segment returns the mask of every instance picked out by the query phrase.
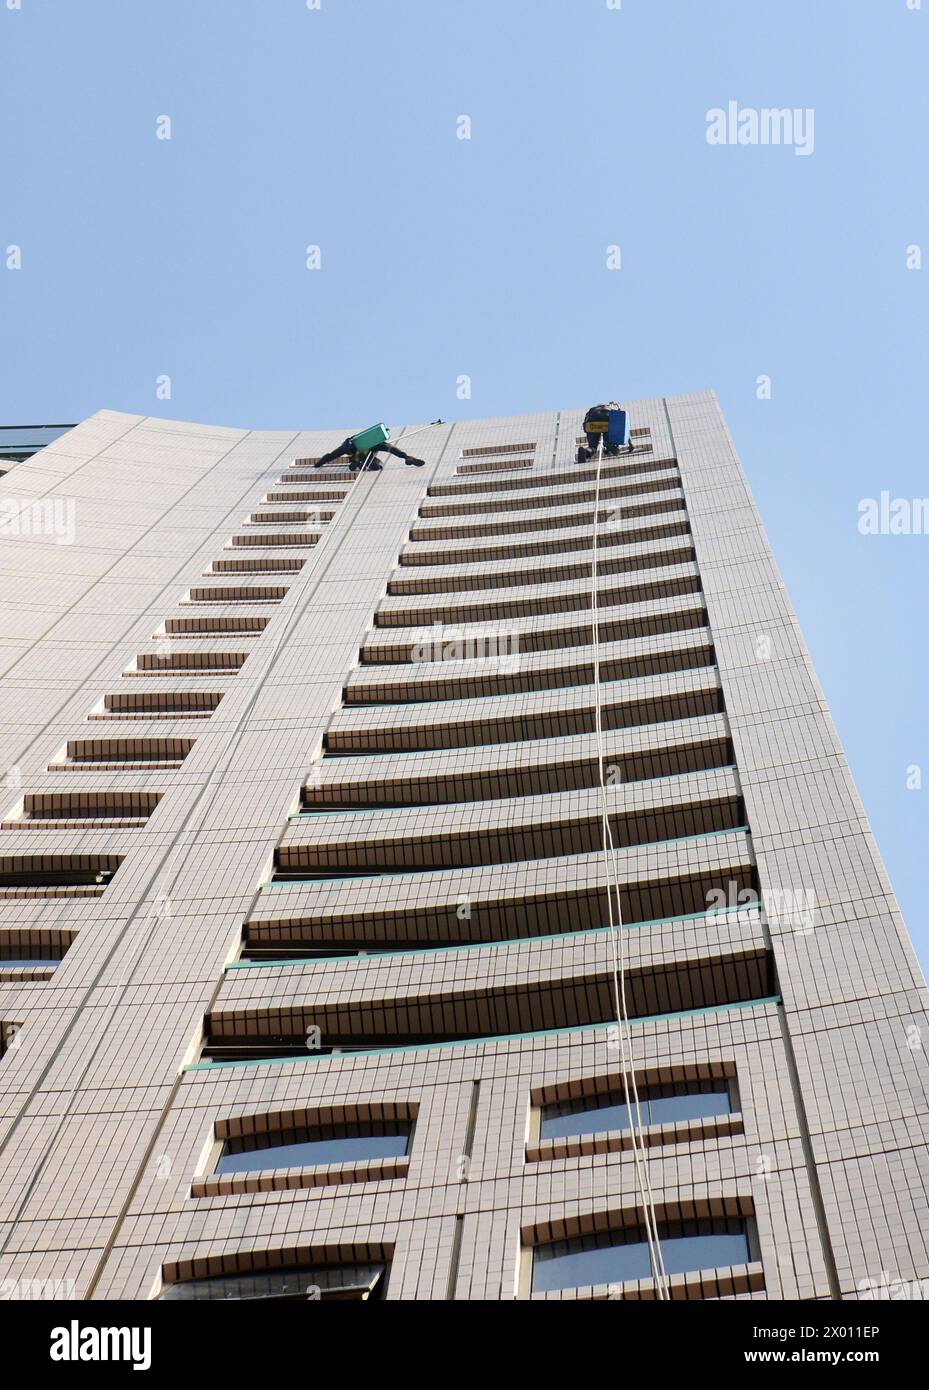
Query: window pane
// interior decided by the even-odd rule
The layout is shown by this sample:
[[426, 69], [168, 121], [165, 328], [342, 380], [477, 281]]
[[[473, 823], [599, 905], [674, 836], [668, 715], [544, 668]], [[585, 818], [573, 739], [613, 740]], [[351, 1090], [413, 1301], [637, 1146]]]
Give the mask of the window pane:
[[25, 959], [8, 957], [0, 951], [0, 964], [4, 969], [13, 968], [33, 969], [38, 968], [55, 968], [61, 964], [61, 958], [41, 958]]
[[[624, 1130], [629, 1127], [627, 1107], [623, 1104], [607, 1104], [591, 1106], [589, 1102], [584, 1108], [567, 1114], [549, 1114], [543, 1110], [540, 1133], [542, 1139], [579, 1135], [603, 1131]], [[648, 1123], [643, 1105], [642, 1122]]]
[[649, 1123], [656, 1124], [671, 1123], [677, 1121], [712, 1117], [730, 1112], [730, 1102], [728, 1090], [715, 1090], [704, 1092], [694, 1092], [683, 1095], [665, 1096], [652, 1099], [647, 1103], [650, 1117]]
[[[538, 1292], [652, 1277], [647, 1241], [641, 1229], [572, 1239], [537, 1248], [534, 1252], [532, 1266], [532, 1292]], [[750, 1259], [745, 1223], [736, 1219], [701, 1223], [678, 1223], [663, 1230], [660, 1236], [662, 1255], [668, 1275], [748, 1263]]]
[[234, 1301], [257, 1300], [290, 1301], [366, 1299], [376, 1295], [384, 1269], [384, 1265], [355, 1265], [357, 1266], [310, 1268], [223, 1276], [167, 1285], [160, 1296], [166, 1301]]
[[72, 425], [50, 425], [29, 426], [0, 426], [0, 459], [18, 460], [27, 458], [75, 426]]
[[[668, 1086], [639, 1089], [639, 1108], [643, 1125], [672, 1123], [676, 1121], [703, 1118], [729, 1113], [731, 1109], [729, 1089], [720, 1083], [709, 1083], [685, 1089]], [[539, 1134], [541, 1139], [574, 1136], [607, 1131], [621, 1131], [629, 1128], [629, 1113], [623, 1097], [605, 1096], [600, 1098], [566, 1102], [543, 1107]]]
[[360, 1124], [336, 1126], [300, 1131], [283, 1131], [276, 1135], [249, 1136], [227, 1143], [215, 1169], [217, 1174], [344, 1163], [370, 1159], [401, 1157], [408, 1152], [410, 1126], [408, 1122], [386, 1124]]

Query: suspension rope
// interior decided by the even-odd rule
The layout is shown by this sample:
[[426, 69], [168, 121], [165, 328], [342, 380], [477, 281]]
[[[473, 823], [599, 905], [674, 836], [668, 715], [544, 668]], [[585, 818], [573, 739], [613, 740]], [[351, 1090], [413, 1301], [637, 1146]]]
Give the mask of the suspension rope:
[[626, 947], [623, 926], [619, 869], [610, 821], [605, 773], [601, 679], [598, 571], [599, 523], [603, 443], [602, 435], [598, 447], [592, 534], [591, 595], [593, 664], [598, 771], [601, 805], [601, 824], [612, 963], [613, 992], [619, 1039], [625, 1103], [628, 1116], [636, 1178], [640, 1196], [651, 1269], [659, 1300], [668, 1300], [670, 1296], [659, 1235], [657, 1216], [643, 1137], [641, 1111], [635, 1073], [632, 1031], [629, 1022], [626, 989]]

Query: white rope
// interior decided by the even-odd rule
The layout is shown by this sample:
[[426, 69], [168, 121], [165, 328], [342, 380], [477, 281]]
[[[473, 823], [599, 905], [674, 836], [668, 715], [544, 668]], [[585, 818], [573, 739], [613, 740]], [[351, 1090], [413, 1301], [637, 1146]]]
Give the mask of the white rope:
[[605, 776], [601, 682], [598, 576], [599, 516], [603, 446], [602, 436], [598, 448], [592, 536], [592, 589], [591, 593], [595, 714], [599, 780], [601, 797], [601, 820], [612, 961], [613, 988], [618, 1027], [625, 1102], [629, 1123], [636, 1178], [640, 1194], [651, 1268], [659, 1300], [668, 1300], [670, 1295], [658, 1231], [658, 1221], [641, 1130], [642, 1120], [634, 1066], [632, 1033], [629, 1023], [626, 993], [626, 959], [618, 867], [610, 822]]

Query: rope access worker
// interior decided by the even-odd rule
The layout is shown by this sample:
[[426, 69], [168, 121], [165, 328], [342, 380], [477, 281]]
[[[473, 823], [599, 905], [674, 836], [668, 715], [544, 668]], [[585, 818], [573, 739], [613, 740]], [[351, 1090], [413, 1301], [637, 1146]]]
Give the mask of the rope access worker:
[[353, 472], [363, 468], [380, 471], [383, 467], [376, 456], [380, 453], [388, 453], [402, 459], [410, 466], [420, 467], [425, 465], [424, 460], [411, 456], [401, 449], [389, 443], [390, 433], [385, 424], [378, 424], [349, 437], [334, 449], [320, 458], [313, 466], [318, 468], [339, 458], [347, 457], [351, 459], [349, 466]]
[[631, 451], [632, 445], [628, 438], [628, 414], [615, 402], [597, 404], [589, 408], [584, 418], [583, 429], [586, 436], [587, 446], [579, 445], [577, 453], [577, 463], [587, 461], [596, 455], [601, 439], [605, 456], [616, 457], [621, 446], [627, 443]]

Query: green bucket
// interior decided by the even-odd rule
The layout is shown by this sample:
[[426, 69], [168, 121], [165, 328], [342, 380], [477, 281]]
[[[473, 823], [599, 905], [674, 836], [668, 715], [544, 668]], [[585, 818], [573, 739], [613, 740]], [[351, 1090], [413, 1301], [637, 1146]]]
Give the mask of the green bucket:
[[357, 452], [361, 454], [375, 449], [390, 440], [390, 432], [385, 424], [379, 423], [360, 432], [352, 437], [352, 441]]

